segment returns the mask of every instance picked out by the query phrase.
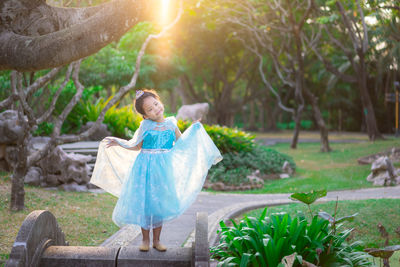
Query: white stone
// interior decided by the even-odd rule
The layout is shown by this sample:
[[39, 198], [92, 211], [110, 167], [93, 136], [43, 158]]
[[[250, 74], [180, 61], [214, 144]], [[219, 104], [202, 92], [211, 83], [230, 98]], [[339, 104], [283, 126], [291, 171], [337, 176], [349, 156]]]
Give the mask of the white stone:
[[283, 173], [279, 175], [281, 179], [283, 179], [290, 178], [290, 175], [285, 173]]
[[388, 160], [388, 158], [387, 156], [384, 156], [380, 157], [373, 162], [371, 166], [371, 170], [374, 174], [375, 173], [381, 170], [387, 170], [387, 164], [386, 160]]
[[189, 120], [195, 121], [200, 119], [204, 120], [209, 110], [209, 104], [207, 103], [195, 103], [197, 104], [188, 105], [184, 105], [178, 110], [177, 114], [176, 119]]

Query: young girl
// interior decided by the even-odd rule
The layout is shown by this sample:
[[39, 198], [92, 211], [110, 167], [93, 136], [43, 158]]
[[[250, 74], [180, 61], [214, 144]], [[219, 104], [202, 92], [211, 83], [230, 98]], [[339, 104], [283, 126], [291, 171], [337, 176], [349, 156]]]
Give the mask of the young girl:
[[120, 227], [126, 224], [135, 224], [141, 227], [143, 238], [142, 245], [138, 248], [142, 251], [148, 251], [150, 240], [149, 235], [150, 229], [153, 229], [153, 247], [160, 251], [165, 251], [166, 247], [159, 242], [160, 235], [163, 223], [180, 215], [192, 204], [202, 187], [209, 168], [221, 160], [222, 156], [199, 122], [193, 123], [182, 135], [178, 128], [176, 119], [172, 117], [164, 118], [164, 107], [157, 93], [152, 90], [142, 90], [136, 92], [135, 108], [144, 118], [132, 139], [128, 141], [113, 137], [106, 137], [100, 144], [96, 162], [90, 182], [119, 197], [112, 216], [114, 222]]

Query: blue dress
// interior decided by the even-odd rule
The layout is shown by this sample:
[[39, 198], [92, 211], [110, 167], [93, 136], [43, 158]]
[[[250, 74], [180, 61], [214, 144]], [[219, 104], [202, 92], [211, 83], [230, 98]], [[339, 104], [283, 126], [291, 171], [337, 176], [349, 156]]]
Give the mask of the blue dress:
[[[114, 222], [119, 226], [130, 224], [138, 225], [145, 229], [160, 227], [164, 222], [175, 218], [184, 212], [195, 200], [203, 185], [209, 168], [221, 160], [222, 156], [200, 123], [196, 123], [190, 126], [175, 143], [176, 118], [170, 117], [159, 123], [149, 120], [144, 120], [131, 141], [116, 139], [122, 147], [128, 148], [134, 146], [143, 141], [141, 152], [115, 147], [104, 149], [104, 142], [100, 143], [98, 155], [92, 177], [91, 182], [119, 197], [112, 216]], [[127, 161], [125, 157], [130, 157]], [[129, 153], [124, 155], [120, 153]]]

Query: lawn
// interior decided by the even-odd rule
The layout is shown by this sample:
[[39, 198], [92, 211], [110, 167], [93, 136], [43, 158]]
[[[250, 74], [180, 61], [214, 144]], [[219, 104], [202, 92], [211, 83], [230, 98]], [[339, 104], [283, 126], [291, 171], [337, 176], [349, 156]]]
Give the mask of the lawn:
[[[26, 208], [20, 212], [9, 212], [9, 205], [11, 186], [9, 174], [0, 172], [0, 264], [7, 258], [19, 229], [26, 216], [33, 210], [48, 210], [54, 214], [70, 245], [97, 246], [119, 229], [111, 220], [111, 214], [117, 199], [109, 194], [101, 194], [55, 191], [29, 186], [25, 187], [26, 193], [25, 198]], [[275, 150], [291, 155], [297, 164], [297, 173], [293, 178], [268, 182], [262, 190], [246, 191], [250, 193], [281, 193], [325, 188], [329, 191], [334, 190], [373, 187], [366, 179], [369, 172], [370, 166], [361, 166], [357, 164], [357, 158], [363, 156], [383, 151], [400, 144], [398, 140], [390, 139], [385, 141], [352, 143], [352, 144], [332, 143], [333, 153], [319, 153], [319, 143], [300, 143], [297, 150], [291, 150], [288, 144], [279, 144], [272, 146]], [[398, 217], [393, 219], [385, 206], [376, 209], [366, 205], [365, 210], [370, 210], [370, 216], [376, 218], [386, 218], [390, 221], [400, 221]], [[367, 242], [374, 239], [375, 226], [373, 225], [370, 232], [365, 232]], [[374, 215], [378, 210], [385, 211], [382, 215]], [[349, 204], [340, 206], [351, 206]], [[400, 214], [399, 209], [396, 214]], [[344, 214], [348, 214], [347, 210]]]
[[[313, 190], [325, 189], [329, 191], [351, 189], [355, 189], [373, 187], [366, 179], [370, 172], [370, 165], [360, 165], [356, 162], [358, 158], [387, 150], [391, 148], [400, 146], [400, 140], [392, 137], [386, 140], [373, 142], [365, 141], [354, 143], [331, 143], [332, 152], [328, 153], [323, 153], [319, 151], [320, 147], [320, 143], [299, 143], [297, 149], [291, 149], [288, 143], [279, 143], [269, 147], [282, 153], [290, 155], [294, 160], [297, 166], [296, 174], [293, 177], [286, 179], [273, 180], [265, 183], [264, 187], [260, 189], [249, 191], [243, 191], [243, 193], [279, 193], [304, 192]], [[394, 165], [400, 167], [399, 162]]]
[[66, 239], [70, 245], [75, 246], [79, 245], [86, 246], [96, 246], [100, 244], [119, 229], [111, 220], [112, 211], [117, 199], [109, 194], [79, 193], [75, 192], [55, 191], [29, 186], [25, 186], [25, 209], [20, 212], [13, 212], [9, 211], [9, 202], [10, 198], [11, 184], [9, 176], [2, 172], [0, 179], [0, 267], [1, 265], [1, 260], [5, 260], [8, 256], [19, 229], [23, 221], [29, 213], [35, 210], [49, 210], [55, 216], [60, 227], [66, 235]]
[[[386, 228], [390, 238], [389, 245], [396, 245], [400, 244], [400, 199], [373, 199], [369, 200], [349, 201], [338, 201], [337, 218], [358, 213], [353, 222], [345, 222], [343, 228], [352, 228], [354, 229], [348, 240], [350, 243], [358, 240], [362, 241], [365, 247], [384, 247], [384, 239], [381, 238], [377, 226], [379, 222]], [[300, 204], [294, 204], [270, 207], [267, 214], [279, 212], [288, 212], [292, 218], [299, 211], [303, 212], [309, 218], [310, 214], [306, 205]], [[324, 203], [315, 203], [311, 205], [311, 211], [315, 214], [322, 210], [334, 215], [336, 201], [331, 201]], [[399, 257], [400, 259], [400, 252], [397, 252], [391, 259], [391, 267], [400, 266]], [[263, 209], [248, 212], [247, 216], [259, 217]]]

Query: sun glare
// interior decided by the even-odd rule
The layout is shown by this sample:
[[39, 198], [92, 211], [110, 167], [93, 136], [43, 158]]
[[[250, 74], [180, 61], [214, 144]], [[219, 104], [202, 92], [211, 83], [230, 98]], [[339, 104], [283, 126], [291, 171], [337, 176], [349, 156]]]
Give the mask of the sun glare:
[[167, 24], [169, 17], [169, 12], [170, 0], [161, 0], [161, 17], [160, 15], [161, 24], [163, 25]]

